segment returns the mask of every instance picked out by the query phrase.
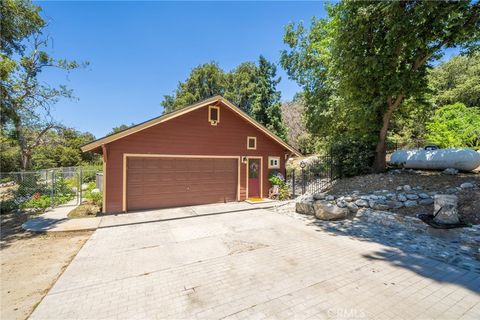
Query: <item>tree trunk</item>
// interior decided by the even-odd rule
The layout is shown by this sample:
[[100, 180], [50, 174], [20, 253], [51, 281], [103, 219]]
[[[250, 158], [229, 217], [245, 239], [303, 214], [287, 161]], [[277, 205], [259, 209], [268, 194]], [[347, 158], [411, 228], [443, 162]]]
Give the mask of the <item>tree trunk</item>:
[[386, 169], [386, 143], [387, 135], [391, 118], [394, 111], [401, 103], [404, 97], [403, 93], [396, 97], [395, 102], [390, 98], [387, 99], [387, 109], [383, 115], [382, 120], [382, 126], [379, 135], [377, 145], [375, 151], [375, 157], [372, 169], [376, 173], [384, 172]]

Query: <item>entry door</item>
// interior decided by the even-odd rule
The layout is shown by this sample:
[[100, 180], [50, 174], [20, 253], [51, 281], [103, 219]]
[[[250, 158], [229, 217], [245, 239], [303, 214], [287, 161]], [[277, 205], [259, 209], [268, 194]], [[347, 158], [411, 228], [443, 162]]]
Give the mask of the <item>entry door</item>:
[[261, 172], [260, 163], [260, 159], [249, 159], [248, 162], [248, 197], [260, 197], [260, 176]]

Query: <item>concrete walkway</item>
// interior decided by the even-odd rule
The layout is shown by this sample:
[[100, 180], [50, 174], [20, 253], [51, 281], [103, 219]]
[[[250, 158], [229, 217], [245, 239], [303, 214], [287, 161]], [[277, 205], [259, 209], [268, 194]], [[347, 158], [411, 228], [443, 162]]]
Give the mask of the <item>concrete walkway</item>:
[[52, 209], [34, 218], [29, 220], [22, 225], [22, 228], [28, 231], [37, 232], [65, 232], [74, 231], [95, 230], [100, 225], [101, 217], [70, 219], [66, 215], [77, 206], [76, 199], [64, 205]]
[[[480, 274], [465, 270], [393, 247], [370, 241], [358, 241], [347, 236], [333, 235], [318, 229], [315, 225], [265, 210], [241, 210], [243, 203], [235, 203], [160, 210], [122, 215], [102, 217], [102, 225], [93, 234], [32, 314], [30, 319], [225, 319], [416, 319], [480, 319]], [[158, 219], [145, 222], [145, 216]]]
[[134, 212], [115, 214], [98, 217], [69, 219], [66, 215], [77, 206], [74, 201], [53, 209], [37, 217], [27, 221], [22, 226], [23, 229], [34, 232], [66, 232], [75, 231], [94, 230], [98, 228], [116, 226], [146, 223], [182, 219], [197, 216], [223, 214], [241, 211], [270, 208], [284, 204], [285, 203], [271, 200], [257, 203], [235, 202], [224, 204], [213, 204], [185, 207]]

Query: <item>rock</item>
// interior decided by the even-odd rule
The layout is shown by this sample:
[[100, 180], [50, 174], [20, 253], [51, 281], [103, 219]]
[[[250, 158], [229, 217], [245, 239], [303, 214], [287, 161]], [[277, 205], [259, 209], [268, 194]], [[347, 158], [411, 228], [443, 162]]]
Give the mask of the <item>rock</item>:
[[408, 192], [412, 190], [411, 186], [409, 185], [404, 185], [403, 188], [404, 191]]
[[348, 203], [347, 206], [348, 210], [353, 213], [356, 213], [359, 209], [359, 207], [354, 203]]
[[349, 211], [347, 208], [341, 208], [324, 200], [320, 200], [315, 202], [313, 206], [314, 207], [315, 215], [318, 219], [323, 220], [337, 220], [347, 218]]
[[335, 196], [331, 195], [327, 195], [325, 198], [325, 200], [330, 201], [331, 201], [335, 200]]
[[368, 207], [368, 202], [364, 199], [359, 199], [355, 201], [355, 205], [359, 206], [360, 207]]
[[408, 200], [405, 194], [399, 194], [397, 198], [398, 200], [404, 202]]
[[313, 215], [315, 214], [313, 204], [313, 202], [297, 202], [296, 204], [295, 211], [298, 213], [302, 214]]
[[458, 170], [454, 168], [448, 168], [444, 170], [443, 173], [449, 175], [454, 175], [458, 174]]
[[416, 194], [408, 194], [406, 195], [407, 199], [411, 200], [415, 200], [419, 199], [419, 196]]
[[370, 200], [369, 203], [370, 208], [374, 209], [375, 210], [385, 210], [389, 209], [389, 206], [380, 202], [379, 202], [375, 200]]
[[398, 191], [402, 191], [403, 189], [403, 187], [401, 186], [399, 186], [395, 189]]
[[379, 198], [379, 196], [374, 195], [370, 195], [369, 198], [371, 200], [378, 200]]
[[388, 193], [384, 196], [386, 196], [386, 198], [390, 199], [394, 199], [396, 198], [396, 194], [394, 193]]
[[389, 173], [393, 175], [401, 174], [401, 170], [397, 169], [392, 169], [394, 170], [390, 170]]
[[455, 195], [439, 194], [434, 197], [434, 212], [435, 216], [434, 221], [439, 223], [450, 224], [454, 224], [459, 222], [457, 207], [458, 203], [458, 197]]
[[354, 199], [350, 196], [346, 196], [346, 198], [345, 196], [343, 200], [348, 202], [352, 202], [353, 200]]
[[314, 194], [313, 195], [313, 199], [316, 200], [324, 200], [327, 195], [326, 193], [316, 193]]
[[403, 207], [403, 202], [397, 201], [387, 201], [386, 204], [388, 207], [388, 208], [393, 209], [397, 209]]
[[337, 200], [337, 202], [336, 202], [338, 207], [343, 208], [347, 207], [347, 203], [348, 204], [346, 201], [342, 200]]
[[426, 193], [419, 193], [418, 196], [423, 199], [427, 199], [431, 197]]
[[467, 189], [474, 188], [474, 184], [469, 182], [464, 182], [466, 183], [463, 183], [459, 186], [463, 189]]
[[368, 195], [364, 195], [360, 196], [360, 199], [365, 200], [369, 200], [370, 198], [370, 196]]
[[458, 192], [457, 188], [448, 188], [446, 191], [446, 193], [451, 194], [453, 194]]
[[407, 207], [412, 207], [417, 205], [417, 201], [413, 200], [408, 200], [404, 202], [404, 206]]
[[429, 205], [434, 203], [434, 200], [430, 198], [426, 198], [428, 199], [421, 199], [419, 202], [420, 205]]

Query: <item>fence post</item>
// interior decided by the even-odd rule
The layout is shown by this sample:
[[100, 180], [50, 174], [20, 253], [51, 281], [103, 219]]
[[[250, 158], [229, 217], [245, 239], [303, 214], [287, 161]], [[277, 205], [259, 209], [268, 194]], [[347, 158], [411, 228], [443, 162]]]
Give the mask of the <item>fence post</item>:
[[[78, 204], [81, 204], [82, 202], [82, 198], [83, 196], [82, 191], [83, 177], [83, 173], [81, 168], [80, 167], [79, 176], [79, 186], [80, 184], [79, 192], [79, 200]], [[78, 199], [78, 194], [77, 197]]]
[[303, 161], [301, 161], [300, 164], [302, 176], [302, 195], [305, 194], [306, 184], [305, 170], [303, 169], [306, 167], [306, 163]]
[[54, 178], [55, 178], [54, 175], [54, 170], [52, 170], [51, 173], [51, 207], [53, 208], [55, 204], [54, 201], [54, 185], [55, 187]]
[[295, 198], [296, 196], [296, 189], [295, 172], [295, 168], [293, 168], [292, 173], [292, 197]]

